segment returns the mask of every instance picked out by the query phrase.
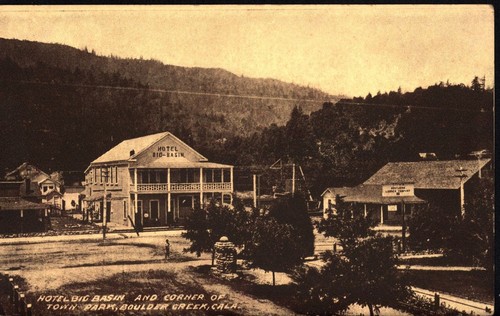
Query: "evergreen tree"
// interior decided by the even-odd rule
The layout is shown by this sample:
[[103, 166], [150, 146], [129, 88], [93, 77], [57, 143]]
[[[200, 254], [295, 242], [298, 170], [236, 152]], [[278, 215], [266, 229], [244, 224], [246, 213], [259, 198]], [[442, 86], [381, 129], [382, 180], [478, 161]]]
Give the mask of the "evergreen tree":
[[269, 216], [275, 218], [278, 223], [283, 224], [290, 224], [294, 237], [300, 246], [302, 258], [313, 255], [314, 251], [314, 239], [313, 226], [310, 218], [308, 212], [306, 201], [303, 195], [297, 193], [294, 196], [276, 200], [271, 207], [269, 211]]
[[308, 115], [304, 114], [301, 108], [296, 106], [292, 110], [290, 119], [286, 125], [287, 151], [288, 155], [294, 162], [299, 163], [304, 161], [313, 156], [316, 152], [315, 145], [316, 144], [312, 128], [310, 124]]
[[302, 257], [303, 251], [296, 237], [293, 225], [280, 223], [272, 217], [268, 216], [259, 216], [254, 222], [252, 228], [251, 243], [248, 244], [248, 252], [250, 259], [251, 267], [260, 268], [266, 271], [271, 271], [273, 276], [273, 287], [275, 284], [275, 272], [289, 272], [302, 263]]

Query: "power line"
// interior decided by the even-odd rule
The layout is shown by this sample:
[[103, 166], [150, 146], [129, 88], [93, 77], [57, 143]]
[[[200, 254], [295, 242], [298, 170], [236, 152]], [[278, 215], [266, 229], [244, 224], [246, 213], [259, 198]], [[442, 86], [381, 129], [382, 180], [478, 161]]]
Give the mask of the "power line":
[[482, 111], [453, 108], [435, 107], [414, 105], [402, 104], [391, 104], [369, 103], [354, 102], [344, 101], [339, 101], [334, 105], [361, 105], [366, 106], [383, 107], [400, 108], [409, 110], [416, 109], [442, 110], [449, 111], [454, 111], [474, 113], [494, 113], [491, 111], [480, 110]]
[[[332, 101], [330, 100], [298, 99], [294, 98], [274, 97], [264, 96], [231, 94], [219, 93], [201, 92], [177, 90], [158, 89], [130, 87], [117, 86], [97, 85], [74, 84], [66, 83], [57, 83], [37, 81], [13, 80], [2, 80], [9, 82], [14, 82], [26, 84], [53, 85], [88, 88], [108, 89], [126, 91], [136, 91], [162, 93], [191, 95], [206, 96], [233, 98], [249, 99], [264, 100], [274, 100], [296, 102], [307, 102], [311, 103], [330, 102]], [[407, 108], [407, 110], [418, 109], [441, 110], [474, 113], [493, 113], [492, 111], [480, 110], [481, 111], [463, 109], [439, 107], [422, 106], [418, 105], [398, 104], [363, 103], [361, 102], [339, 101], [334, 104], [337, 105], [358, 105], [374, 107]]]
[[161, 93], [178, 94], [191, 95], [208, 96], [221, 97], [234, 98], [251, 99], [270, 100], [274, 100], [296, 102], [308, 102], [315, 103], [328, 102], [329, 100], [300, 99], [293, 98], [275, 97], [264, 96], [231, 94], [219, 93], [201, 92], [177, 90], [156, 89], [148, 88], [127, 87], [119, 86], [95, 85], [76, 84], [64, 83], [58, 83], [35, 81], [13, 80], [2, 80], [9, 82], [16, 82], [18, 83], [29, 84], [50, 85], [57, 86], [55, 85], [74, 87], [91, 88], [106, 89], [128, 91], [137, 91]]

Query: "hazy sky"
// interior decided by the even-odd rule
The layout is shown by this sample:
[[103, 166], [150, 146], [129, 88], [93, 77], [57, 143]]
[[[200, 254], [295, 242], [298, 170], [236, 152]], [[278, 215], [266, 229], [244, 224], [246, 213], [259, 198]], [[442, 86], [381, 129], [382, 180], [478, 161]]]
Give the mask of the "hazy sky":
[[494, 64], [494, 18], [493, 7], [484, 5], [374, 6], [324, 6], [312, 5], [308, 6], [44, 6], [0, 6], [0, 37], [22, 39], [65, 44], [79, 48], [94, 49], [98, 54], [131, 57], [153, 58], [172, 65], [223, 68], [236, 74], [251, 77], [268, 77], [319, 88], [329, 93], [355, 96], [394, 90], [400, 86], [405, 91], [410, 91], [419, 86], [427, 86], [440, 81], [469, 84], [474, 76], [486, 76], [486, 85], [493, 86]]

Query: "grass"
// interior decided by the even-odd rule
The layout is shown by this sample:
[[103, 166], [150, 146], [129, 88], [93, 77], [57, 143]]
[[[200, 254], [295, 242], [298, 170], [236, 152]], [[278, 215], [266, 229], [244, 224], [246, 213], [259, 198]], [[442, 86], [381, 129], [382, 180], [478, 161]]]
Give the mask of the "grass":
[[486, 271], [430, 271], [410, 270], [404, 272], [413, 286], [448, 294], [485, 303], [493, 304], [494, 300], [494, 273]]
[[254, 297], [260, 300], [268, 300], [278, 305], [292, 310], [296, 312], [299, 312], [303, 306], [299, 301], [293, 299], [294, 295], [296, 292], [296, 286], [292, 284], [274, 286], [267, 284], [259, 284], [253, 282], [255, 278], [253, 275], [245, 275], [240, 272], [237, 273], [241, 276], [236, 280], [228, 280], [216, 277], [210, 274], [210, 265], [204, 265], [198, 267], [192, 268], [200, 277], [210, 282], [217, 283], [221, 283], [230, 287], [236, 291], [241, 292]]

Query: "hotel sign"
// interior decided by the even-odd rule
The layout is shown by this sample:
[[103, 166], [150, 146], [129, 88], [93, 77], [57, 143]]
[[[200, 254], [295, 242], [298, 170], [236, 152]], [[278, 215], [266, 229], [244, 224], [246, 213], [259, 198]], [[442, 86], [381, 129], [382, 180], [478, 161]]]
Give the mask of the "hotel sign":
[[152, 153], [153, 158], [170, 157], [184, 157], [184, 152], [179, 151], [177, 147], [178, 146], [158, 146], [156, 151]]
[[382, 197], [395, 197], [414, 196], [414, 184], [391, 184], [389, 185], [383, 185], [382, 188]]

